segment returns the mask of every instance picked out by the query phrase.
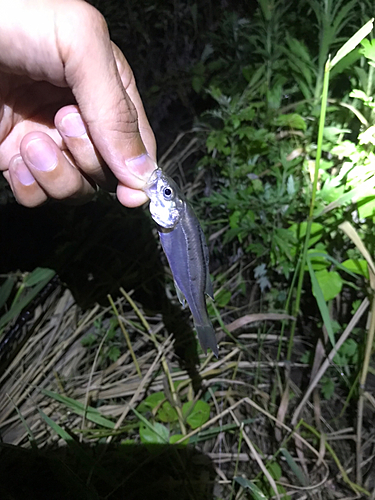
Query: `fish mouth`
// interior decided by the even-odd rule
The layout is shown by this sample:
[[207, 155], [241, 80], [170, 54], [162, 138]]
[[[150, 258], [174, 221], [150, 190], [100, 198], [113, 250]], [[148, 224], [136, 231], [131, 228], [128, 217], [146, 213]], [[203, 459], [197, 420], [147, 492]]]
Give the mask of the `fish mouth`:
[[150, 198], [149, 193], [150, 191], [154, 186], [162, 174], [162, 170], [160, 168], [156, 168], [152, 173], [149, 178], [145, 185], [142, 189]]

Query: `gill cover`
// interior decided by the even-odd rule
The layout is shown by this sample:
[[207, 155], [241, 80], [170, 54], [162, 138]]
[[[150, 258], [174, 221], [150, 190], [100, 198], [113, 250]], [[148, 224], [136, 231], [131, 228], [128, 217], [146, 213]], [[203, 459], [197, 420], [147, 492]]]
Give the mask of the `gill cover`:
[[150, 199], [150, 206], [149, 206], [152, 217], [161, 228], [172, 229], [177, 225], [181, 217], [183, 206], [182, 196], [175, 182], [164, 174], [161, 169], [157, 168], [152, 174], [144, 190]]

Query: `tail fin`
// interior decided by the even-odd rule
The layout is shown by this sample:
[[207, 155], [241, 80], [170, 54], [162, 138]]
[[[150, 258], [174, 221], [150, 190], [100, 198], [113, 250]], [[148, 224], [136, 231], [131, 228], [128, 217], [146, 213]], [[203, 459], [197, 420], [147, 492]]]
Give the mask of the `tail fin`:
[[207, 353], [207, 348], [211, 349], [218, 359], [218, 348], [214, 329], [211, 323], [210, 323], [206, 325], [199, 325], [195, 324], [195, 326], [200, 344], [206, 355]]

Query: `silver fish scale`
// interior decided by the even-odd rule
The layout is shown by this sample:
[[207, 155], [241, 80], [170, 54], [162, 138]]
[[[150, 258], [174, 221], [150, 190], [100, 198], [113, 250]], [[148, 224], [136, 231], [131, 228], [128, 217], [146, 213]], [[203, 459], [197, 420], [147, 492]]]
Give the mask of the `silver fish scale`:
[[[218, 350], [214, 328], [209, 318], [206, 305], [205, 294], [213, 296], [212, 284], [209, 277], [208, 252], [204, 236], [199, 222], [192, 208], [173, 181], [166, 176], [161, 170], [157, 169], [152, 175], [149, 183], [144, 190], [150, 198], [150, 209], [152, 216], [159, 226], [159, 233], [162, 246], [168, 260], [174, 279], [178, 297], [183, 304], [185, 298], [192, 313], [195, 327], [202, 347], [206, 353], [209, 347], [218, 357]], [[174, 213], [178, 206], [179, 215], [173, 228], [170, 227], [170, 217], [166, 214], [165, 209], [169, 202]], [[165, 220], [165, 225], [163, 230], [163, 216]], [[163, 206], [163, 211], [157, 209]]]
[[180, 221], [172, 232], [159, 232], [162, 245], [172, 271], [173, 276], [176, 283], [188, 302], [194, 318], [200, 325], [204, 323], [203, 317], [206, 312], [204, 295], [206, 283], [206, 266], [202, 264], [204, 257], [200, 235], [200, 227], [197, 219], [190, 206], [185, 201], [185, 206], [183, 214]]

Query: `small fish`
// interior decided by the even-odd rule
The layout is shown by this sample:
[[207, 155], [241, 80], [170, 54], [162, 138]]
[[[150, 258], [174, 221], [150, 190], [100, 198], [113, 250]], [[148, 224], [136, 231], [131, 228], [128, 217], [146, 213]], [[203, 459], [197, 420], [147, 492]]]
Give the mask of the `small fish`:
[[152, 174], [144, 190], [150, 200], [150, 214], [158, 226], [158, 230], [162, 246], [167, 258], [173, 275], [176, 291], [180, 302], [185, 307], [185, 300], [190, 308], [200, 343], [205, 354], [210, 347], [217, 358], [218, 356], [218, 348], [214, 328], [209, 318], [206, 305], [205, 294], [213, 298], [213, 289], [209, 274], [209, 261], [208, 250], [200, 224], [191, 206], [183, 195], [175, 182], [163, 173], [158, 167]]

